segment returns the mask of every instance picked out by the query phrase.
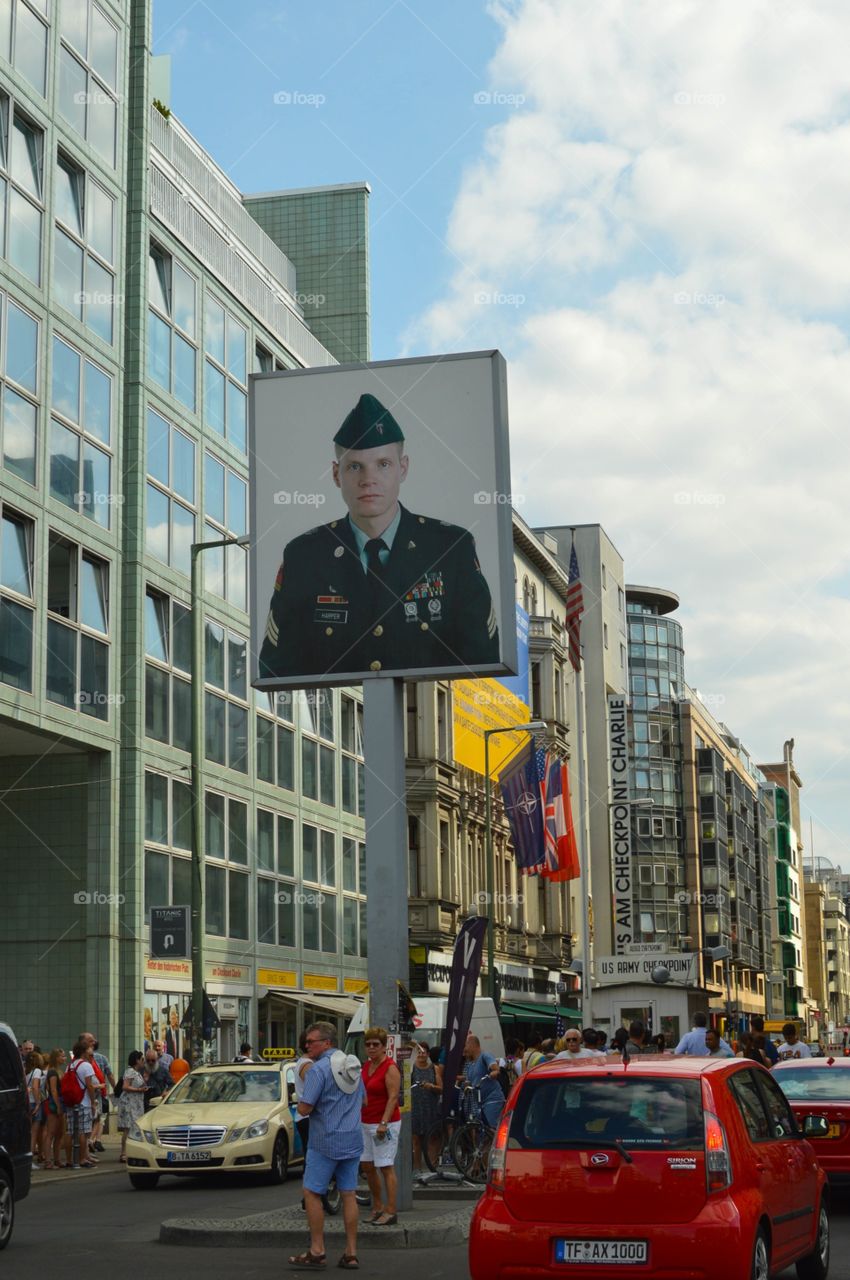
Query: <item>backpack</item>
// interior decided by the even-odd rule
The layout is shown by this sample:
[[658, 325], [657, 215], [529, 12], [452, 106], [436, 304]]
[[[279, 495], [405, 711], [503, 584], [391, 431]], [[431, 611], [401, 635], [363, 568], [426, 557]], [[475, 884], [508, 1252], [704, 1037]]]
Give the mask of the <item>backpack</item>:
[[60, 1088], [62, 1101], [66, 1107], [71, 1108], [77, 1106], [83, 1101], [84, 1089], [79, 1079], [77, 1069], [80, 1063], [70, 1065], [62, 1077]]

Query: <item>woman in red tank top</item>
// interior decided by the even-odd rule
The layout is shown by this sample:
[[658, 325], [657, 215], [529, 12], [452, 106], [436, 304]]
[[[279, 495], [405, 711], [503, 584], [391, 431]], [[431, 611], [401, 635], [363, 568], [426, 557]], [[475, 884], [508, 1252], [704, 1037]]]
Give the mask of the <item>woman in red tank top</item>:
[[401, 1084], [400, 1070], [386, 1054], [387, 1034], [384, 1028], [372, 1027], [365, 1032], [367, 1060], [361, 1071], [367, 1097], [361, 1112], [364, 1144], [362, 1163], [371, 1191], [373, 1213], [367, 1221], [373, 1225], [386, 1226], [396, 1224], [397, 1181], [394, 1166], [401, 1120], [398, 1102]]

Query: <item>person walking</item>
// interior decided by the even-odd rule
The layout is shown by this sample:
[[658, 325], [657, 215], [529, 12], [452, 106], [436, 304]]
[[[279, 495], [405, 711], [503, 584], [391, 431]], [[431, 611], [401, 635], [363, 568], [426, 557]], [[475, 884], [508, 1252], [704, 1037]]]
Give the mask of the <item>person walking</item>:
[[505, 1096], [499, 1080], [500, 1069], [498, 1059], [482, 1050], [479, 1037], [470, 1032], [466, 1038], [465, 1051], [466, 1062], [463, 1071], [463, 1080], [467, 1086], [480, 1089], [481, 1110], [485, 1123], [492, 1128], [496, 1127], [505, 1102]]
[[810, 1046], [799, 1039], [797, 1027], [793, 1022], [787, 1022], [782, 1028], [783, 1040], [777, 1047], [778, 1061], [795, 1060], [812, 1057]]
[[122, 1077], [122, 1087], [117, 1106], [117, 1127], [121, 1137], [121, 1148], [119, 1158], [120, 1162], [126, 1162], [126, 1142], [129, 1129], [144, 1113], [144, 1103], [148, 1086], [142, 1073], [144, 1057], [141, 1051], [135, 1050], [129, 1054], [127, 1066]]
[[241, 1042], [239, 1054], [233, 1059], [234, 1063], [250, 1063], [254, 1062], [252, 1046], [247, 1042]]
[[776, 1047], [765, 1032], [765, 1021], [763, 1016], [756, 1014], [750, 1014], [750, 1023], [751, 1031], [754, 1036], [759, 1035], [763, 1036], [764, 1040], [762, 1047], [762, 1051], [767, 1058], [769, 1067], [774, 1066], [778, 1060], [778, 1053]]
[[363, 1146], [360, 1114], [365, 1095], [358, 1058], [338, 1050], [336, 1028], [328, 1022], [316, 1022], [307, 1028], [304, 1044], [313, 1064], [304, 1076], [302, 1097], [296, 1106], [299, 1116], [310, 1116], [309, 1144], [305, 1161], [303, 1183], [310, 1234], [309, 1249], [288, 1258], [291, 1266], [324, 1268], [327, 1262], [324, 1244], [324, 1211], [322, 1201], [333, 1177], [341, 1194], [347, 1246], [338, 1263], [339, 1269], [358, 1270], [357, 1245], [358, 1210], [355, 1195]]
[[562, 1038], [556, 1042], [556, 1060], [576, 1061], [587, 1059], [596, 1059], [602, 1057], [595, 1050], [588, 1047], [583, 1043], [581, 1032], [578, 1028], [568, 1028]]
[[361, 1071], [366, 1096], [361, 1117], [363, 1129], [363, 1151], [362, 1164], [371, 1192], [373, 1212], [366, 1222], [379, 1226], [389, 1226], [397, 1223], [397, 1180], [394, 1165], [401, 1123], [398, 1101], [401, 1087], [401, 1077], [398, 1067], [386, 1054], [387, 1031], [380, 1027], [370, 1027], [363, 1037], [368, 1058]]
[[100, 1107], [93, 1118], [93, 1126], [90, 1141], [90, 1150], [101, 1153], [105, 1151], [101, 1138], [108, 1117], [109, 1105], [107, 1083], [114, 1092], [115, 1086], [115, 1080], [108, 1057], [99, 1051], [98, 1039], [94, 1039], [92, 1044], [93, 1052], [93, 1062], [101, 1089], [101, 1096]]
[[96, 1166], [97, 1160], [90, 1154], [89, 1141], [95, 1108], [99, 1106], [100, 1090], [93, 1062], [93, 1037], [77, 1041], [72, 1051], [73, 1059], [67, 1072], [73, 1072], [82, 1091], [82, 1098], [66, 1111], [66, 1120], [72, 1148], [76, 1138], [79, 1148], [79, 1162], [74, 1164], [75, 1168], [91, 1168]]
[[[431, 1062], [429, 1046], [424, 1041], [417, 1044], [411, 1075], [412, 1134], [414, 1179], [420, 1179], [423, 1175], [422, 1164], [423, 1148], [430, 1132], [440, 1117], [440, 1107], [443, 1085], [442, 1068]], [[428, 1157], [432, 1162], [438, 1152], [431, 1148], [428, 1152]], [[438, 1145], [432, 1141], [432, 1147]]]

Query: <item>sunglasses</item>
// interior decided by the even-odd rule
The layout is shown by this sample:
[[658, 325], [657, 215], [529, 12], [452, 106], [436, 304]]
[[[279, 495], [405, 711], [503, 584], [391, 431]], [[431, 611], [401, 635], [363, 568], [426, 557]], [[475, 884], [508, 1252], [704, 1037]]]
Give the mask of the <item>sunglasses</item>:
[[313, 1037], [305, 1041], [305, 1046], [309, 1046], [313, 1044], [326, 1042], [324, 1037]]

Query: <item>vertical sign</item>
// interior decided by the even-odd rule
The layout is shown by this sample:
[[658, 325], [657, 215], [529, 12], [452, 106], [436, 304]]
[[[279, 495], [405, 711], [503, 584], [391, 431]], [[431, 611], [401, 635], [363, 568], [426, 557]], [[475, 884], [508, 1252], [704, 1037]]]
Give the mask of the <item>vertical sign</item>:
[[627, 706], [625, 697], [618, 695], [608, 695], [610, 779], [611, 787], [610, 817], [613, 907], [613, 939], [615, 955], [623, 955], [634, 940], [631, 843], [631, 811], [629, 787], [629, 765], [627, 727]]

